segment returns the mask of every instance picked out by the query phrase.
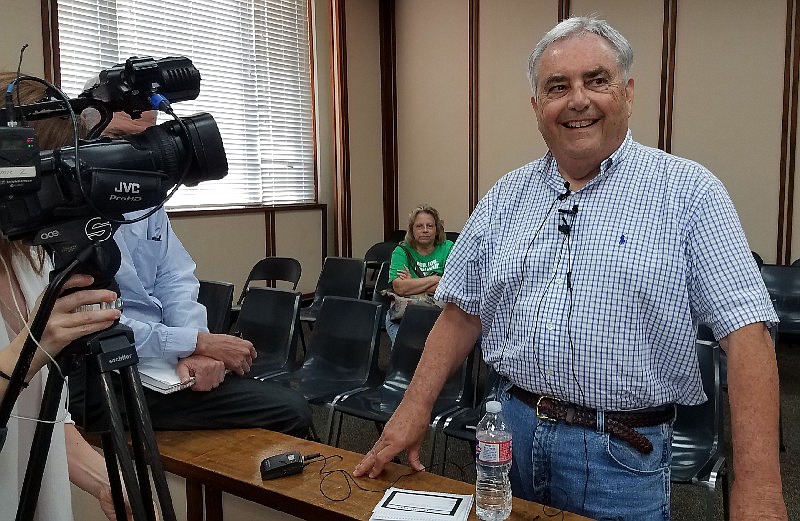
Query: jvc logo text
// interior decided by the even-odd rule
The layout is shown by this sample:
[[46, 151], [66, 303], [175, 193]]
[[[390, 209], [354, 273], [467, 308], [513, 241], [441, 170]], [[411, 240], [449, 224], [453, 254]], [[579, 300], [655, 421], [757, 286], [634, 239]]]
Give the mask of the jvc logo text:
[[140, 184], [135, 182], [120, 182], [118, 186], [114, 190], [115, 192], [120, 193], [129, 193], [136, 194], [140, 193]]

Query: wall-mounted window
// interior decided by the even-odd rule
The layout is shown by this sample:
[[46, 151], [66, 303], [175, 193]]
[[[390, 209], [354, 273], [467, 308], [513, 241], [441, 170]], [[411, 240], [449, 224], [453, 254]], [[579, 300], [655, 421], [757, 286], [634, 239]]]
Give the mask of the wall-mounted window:
[[[195, 100], [176, 103], [173, 107], [178, 115], [187, 116], [201, 111], [213, 114], [221, 131], [229, 165], [229, 174], [223, 180], [206, 182], [191, 188], [182, 186], [167, 204], [168, 208], [199, 208], [316, 203], [310, 45], [310, 8], [308, 0], [57, 0], [61, 86], [68, 95], [75, 96], [81, 92], [86, 81], [101, 71], [134, 56], [187, 56], [202, 75], [200, 96]], [[159, 123], [169, 117], [160, 113]]]

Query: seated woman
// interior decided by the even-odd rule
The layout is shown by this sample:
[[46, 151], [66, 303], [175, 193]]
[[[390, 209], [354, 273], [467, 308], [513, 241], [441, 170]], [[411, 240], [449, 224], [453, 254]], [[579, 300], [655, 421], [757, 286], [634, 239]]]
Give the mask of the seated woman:
[[[103, 302], [113, 302], [117, 296], [114, 292], [102, 289], [84, 289], [61, 297], [56, 300], [32, 363], [25, 379], [26, 385], [17, 399], [8, 424], [8, 436], [0, 451], [0, 508], [3, 520], [16, 511], [36, 423], [25, 418], [37, 418], [47, 373], [43, 366], [73, 340], [110, 327], [120, 316], [120, 310], [110, 309], [75, 312], [78, 306]], [[105, 515], [110, 519], [115, 519], [109, 482], [103, 457], [85, 441], [70, 420], [62, 401], [57, 416], [57, 423], [53, 432], [34, 520], [72, 521], [73, 517], [69, 481], [98, 498]], [[28, 333], [27, 324], [35, 314], [37, 297], [47, 284], [50, 265], [42, 250], [0, 238], [0, 315], [4, 321], [0, 328], [0, 400], [5, 394], [13, 371]], [[42, 150], [63, 146], [72, 135], [70, 121], [52, 118], [33, 123]], [[19, 91], [20, 104], [34, 103], [44, 97], [44, 88], [37, 83], [23, 82]], [[84, 288], [94, 281], [89, 275], [73, 275], [65, 284], [64, 288]], [[16, 78], [16, 73], [0, 73], [0, 84], [4, 88]]]
[[[435, 208], [423, 204], [416, 208], [409, 214], [407, 230], [405, 238], [395, 249], [392, 254], [389, 275], [389, 281], [394, 292], [402, 297], [425, 293], [433, 295], [444, 271], [445, 263], [454, 243], [446, 239], [443, 222]], [[399, 327], [399, 322], [391, 321], [387, 313], [386, 329], [393, 346]]]

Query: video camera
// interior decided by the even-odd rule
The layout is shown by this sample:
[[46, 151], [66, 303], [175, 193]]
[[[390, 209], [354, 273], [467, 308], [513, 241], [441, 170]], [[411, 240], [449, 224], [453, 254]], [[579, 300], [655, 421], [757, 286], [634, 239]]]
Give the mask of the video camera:
[[[38, 78], [23, 75], [7, 86], [4, 108], [0, 108], [0, 233], [9, 240], [23, 240], [44, 247], [53, 253], [56, 271], [68, 263], [86, 246], [110, 239], [125, 213], [161, 205], [180, 184], [193, 186], [202, 181], [220, 179], [226, 175], [228, 167], [221, 136], [213, 117], [205, 112], [181, 119], [171, 111], [170, 103], [196, 98], [199, 93], [200, 74], [187, 57], [172, 57], [158, 60], [148, 57], [135, 57], [99, 73], [96, 83], [74, 99], [68, 99], [58, 88]], [[88, 134], [88, 139], [75, 139], [73, 145], [40, 152], [35, 129], [23, 125], [27, 121], [70, 116], [77, 132], [76, 114], [91, 107], [98, 111], [102, 119]], [[114, 112], [123, 111], [135, 118], [150, 109], [161, 109], [173, 116], [174, 120], [122, 138], [97, 137], [108, 124]], [[47, 85], [47, 99], [31, 104], [14, 106], [14, 87], [25, 81], [33, 81]]]

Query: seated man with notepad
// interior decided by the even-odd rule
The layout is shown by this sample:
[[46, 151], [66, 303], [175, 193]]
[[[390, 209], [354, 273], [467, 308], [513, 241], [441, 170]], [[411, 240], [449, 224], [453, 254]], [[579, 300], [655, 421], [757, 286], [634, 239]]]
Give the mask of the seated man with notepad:
[[[133, 330], [149, 412], [154, 430], [177, 430], [257, 427], [305, 437], [311, 424], [311, 413], [307, 402], [301, 394], [279, 385], [246, 377], [256, 353], [250, 342], [230, 335], [208, 333], [206, 308], [197, 301], [199, 282], [194, 273], [195, 263], [174, 232], [163, 207], [145, 220], [120, 226], [114, 237], [120, 250], [122, 261], [116, 277], [123, 303], [121, 322]], [[155, 113], [151, 112], [134, 121], [123, 113], [117, 113], [103, 134], [113, 137], [139, 132], [155, 123]], [[71, 402], [78, 410], [82, 409], [83, 397], [82, 381], [71, 385]], [[138, 218], [150, 210], [125, 214], [126, 219]]]

